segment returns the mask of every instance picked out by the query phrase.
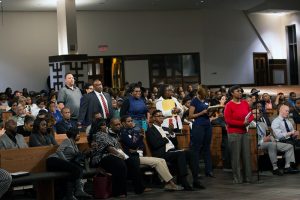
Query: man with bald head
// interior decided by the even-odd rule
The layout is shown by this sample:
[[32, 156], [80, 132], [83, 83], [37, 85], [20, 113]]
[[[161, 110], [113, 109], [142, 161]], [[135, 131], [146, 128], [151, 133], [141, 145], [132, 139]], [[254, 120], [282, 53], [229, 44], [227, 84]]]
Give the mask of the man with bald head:
[[76, 87], [74, 78], [72, 74], [71, 73], [67, 73], [65, 76], [65, 86], [60, 89], [58, 93], [58, 98], [57, 100], [59, 109], [61, 109], [65, 106], [69, 108], [70, 108], [71, 114], [71, 120], [77, 121], [77, 120], [79, 113], [80, 104], [80, 100], [82, 96], [80, 89], [77, 87]]
[[[295, 130], [292, 124], [288, 119], [289, 115], [289, 106], [288, 106], [284, 104], [279, 107], [279, 113], [277, 117], [273, 120], [271, 127], [272, 128], [275, 139], [280, 142], [292, 144], [294, 146], [298, 146], [299, 142], [297, 138], [299, 135], [299, 131]], [[296, 171], [289, 167], [284, 169], [284, 173], [293, 173]], [[298, 156], [296, 151], [296, 158], [300, 156], [299, 155]]]
[[278, 117], [274, 119], [271, 126], [273, 131], [276, 138], [276, 139], [280, 140], [289, 139], [289, 138], [294, 139], [292, 138], [296, 139], [299, 134], [299, 131], [294, 130], [294, 128], [292, 124], [289, 120], [288, 118], [289, 116], [289, 106], [285, 105], [281, 105], [279, 109], [279, 113]]
[[23, 148], [27, 148], [28, 146], [26, 142], [25, 141], [23, 136], [19, 134], [17, 134], [17, 124], [13, 119], [9, 119], [5, 124], [5, 132], [0, 138], [0, 149], [12, 149]]

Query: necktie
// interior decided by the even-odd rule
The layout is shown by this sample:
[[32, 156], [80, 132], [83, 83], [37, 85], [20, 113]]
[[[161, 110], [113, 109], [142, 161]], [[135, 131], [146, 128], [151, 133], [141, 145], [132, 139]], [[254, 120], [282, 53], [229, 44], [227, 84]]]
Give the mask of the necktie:
[[106, 102], [102, 93], [100, 93], [100, 97], [102, 102], [102, 106], [103, 105], [106, 116], [107, 118], [109, 114], [108, 108]]
[[291, 132], [290, 131], [289, 127], [286, 121], [286, 119], [283, 119], [285, 127], [287, 132]]

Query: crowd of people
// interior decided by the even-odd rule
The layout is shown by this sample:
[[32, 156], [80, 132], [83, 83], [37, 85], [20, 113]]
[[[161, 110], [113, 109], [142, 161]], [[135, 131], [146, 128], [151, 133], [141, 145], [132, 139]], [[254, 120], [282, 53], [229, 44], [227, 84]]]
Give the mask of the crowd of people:
[[[300, 123], [300, 101], [292, 91], [287, 99], [281, 92], [273, 100], [267, 92], [259, 96], [259, 91], [254, 88], [249, 95], [244, 94], [242, 88], [237, 85], [228, 88], [222, 87], [218, 89], [211, 90], [201, 85], [194, 87], [190, 84], [185, 91], [182, 86], [175, 88], [174, 86], [165, 84], [148, 89], [144, 88], [141, 83], [126, 84], [123, 90], [103, 87], [101, 80], [95, 80], [90, 84], [86, 84], [82, 90], [76, 86], [73, 75], [68, 72], [65, 76], [65, 86], [58, 91], [42, 91], [38, 93], [30, 92], [26, 90], [13, 92], [9, 87], [0, 96], [0, 110], [12, 112], [12, 117], [6, 121], [1, 131], [0, 144], [0, 149], [25, 148], [39, 146], [58, 145], [53, 134], [66, 134], [68, 138], [61, 143], [55, 154], [50, 155], [47, 161], [47, 167], [49, 171], [68, 171], [74, 175], [63, 184], [66, 189], [65, 198], [74, 200], [78, 197], [91, 197], [84, 192], [81, 180], [82, 174], [82, 169], [73, 163], [73, 159], [79, 151], [76, 142], [79, 131], [85, 131], [91, 149], [88, 153], [91, 167], [100, 167], [112, 175], [112, 192], [114, 197], [127, 197], [127, 178], [133, 179], [134, 193], [139, 194], [151, 190], [144, 185], [140, 166], [145, 165], [155, 170], [165, 185], [165, 189], [171, 191], [205, 189], [204, 185], [199, 181], [199, 162], [202, 155], [205, 163], [205, 176], [214, 178], [211, 154], [212, 126], [217, 125], [222, 126], [222, 153], [223, 167], [232, 169], [233, 183], [249, 183], [253, 182], [250, 155], [250, 140], [248, 131], [249, 127], [257, 129], [259, 148], [268, 152], [273, 169], [273, 174], [281, 176], [285, 173], [294, 173], [298, 172], [296, 165], [298, 161], [298, 154], [294, 149], [300, 145], [297, 138], [300, 133], [294, 129], [296, 123]], [[183, 124], [188, 124], [191, 130], [189, 151], [178, 149], [177, 145], [176, 134], [181, 133]], [[8, 189], [11, 176], [2, 169], [0, 179], [7, 180], [4, 186], [0, 186], [0, 195]], [[284, 152], [285, 156], [285, 165], [282, 173], [277, 164], [277, 151]], [[145, 139], [150, 148], [152, 156], [144, 156], [144, 150]], [[270, 110], [278, 110], [278, 115], [272, 116], [268, 115]], [[192, 174], [192, 183], [187, 180], [189, 169]], [[29, 137], [29, 144], [26, 143], [24, 137]]]

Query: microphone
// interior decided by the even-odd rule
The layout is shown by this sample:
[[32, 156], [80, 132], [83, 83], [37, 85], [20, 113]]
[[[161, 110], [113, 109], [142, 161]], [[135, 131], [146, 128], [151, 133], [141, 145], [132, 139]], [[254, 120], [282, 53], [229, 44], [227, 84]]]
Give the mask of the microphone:
[[261, 91], [259, 90], [257, 90], [255, 91], [251, 93], [250, 92], [250, 96], [251, 96], [259, 95], [257, 94]]

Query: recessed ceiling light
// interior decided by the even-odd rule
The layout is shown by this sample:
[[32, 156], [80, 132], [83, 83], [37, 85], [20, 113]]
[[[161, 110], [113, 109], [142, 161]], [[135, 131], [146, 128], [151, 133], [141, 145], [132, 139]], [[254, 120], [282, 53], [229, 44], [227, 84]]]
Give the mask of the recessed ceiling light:
[[206, 2], [202, 0], [203, 1], [199, 1], [202, 3]]

